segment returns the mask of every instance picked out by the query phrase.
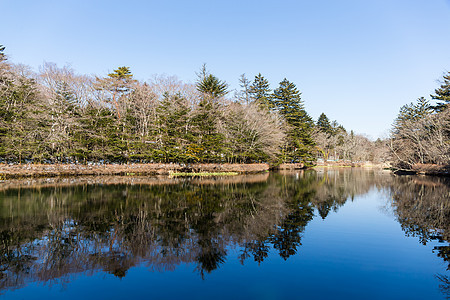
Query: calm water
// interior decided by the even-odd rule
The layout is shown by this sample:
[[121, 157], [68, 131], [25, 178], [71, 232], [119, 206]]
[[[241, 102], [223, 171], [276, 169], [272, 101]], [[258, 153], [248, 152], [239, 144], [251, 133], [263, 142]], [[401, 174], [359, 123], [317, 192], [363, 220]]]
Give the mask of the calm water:
[[396, 177], [384, 171], [353, 169], [335, 169], [285, 173], [275, 173], [212, 179], [128, 178], [83, 178], [0, 184], [0, 297], [11, 299], [118, 299], [131, 298], [168, 299], [450, 299], [450, 184], [445, 178], [411, 177]]

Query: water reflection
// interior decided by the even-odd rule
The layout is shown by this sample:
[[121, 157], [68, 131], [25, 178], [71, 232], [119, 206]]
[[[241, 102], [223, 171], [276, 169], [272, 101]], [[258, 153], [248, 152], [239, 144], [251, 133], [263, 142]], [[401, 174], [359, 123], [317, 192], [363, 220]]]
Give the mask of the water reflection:
[[[403, 230], [407, 235], [418, 237], [420, 242], [425, 245], [429, 242], [435, 240], [442, 242], [450, 242], [450, 180], [446, 178], [412, 177], [398, 177], [390, 187], [392, 196], [392, 206], [398, 221], [401, 225]], [[434, 246], [433, 252], [447, 263], [447, 271], [450, 271], [450, 245]], [[440, 282], [439, 287], [446, 296], [450, 299], [450, 280], [449, 276], [442, 274], [437, 274], [436, 277]]]
[[[399, 177], [395, 179], [395, 184], [391, 186], [393, 200], [392, 205], [398, 220], [406, 234], [412, 236], [417, 236], [421, 243], [425, 245], [432, 240], [445, 241], [450, 241], [450, 181], [446, 178], [404, 177]], [[448, 263], [448, 270], [450, 270], [450, 246], [436, 246], [434, 249], [438, 256]]]
[[[144, 264], [152, 271], [171, 271], [181, 264], [194, 264], [196, 270], [202, 278], [227, 262], [230, 246], [238, 246], [241, 265], [250, 259], [262, 264], [272, 249], [285, 260], [301, 252], [302, 236], [308, 223], [316, 216], [323, 219], [359, 195], [364, 195], [374, 188], [385, 191], [392, 196], [391, 208], [406, 234], [416, 236], [425, 244], [433, 240], [450, 241], [450, 184], [445, 178], [395, 177], [383, 171], [350, 169], [319, 170], [306, 172], [264, 174], [226, 178], [204, 179], [89, 177], [74, 179], [52, 179], [41, 182], [23, 181], [3, 183], [0, 187], [0, 290], [14, 289], [35, 281], [51, 283], [55, 279], [70, 280], [70, 275], [79, 273], [90, 274], [100, 270], [123, 278], [131, 267]], [[437, 255], [450, 265], [450, 247], [441, 245], [433, 248]], [[449, 293], [449, 278], [444, 274], [437, 274], [443, 293]]]

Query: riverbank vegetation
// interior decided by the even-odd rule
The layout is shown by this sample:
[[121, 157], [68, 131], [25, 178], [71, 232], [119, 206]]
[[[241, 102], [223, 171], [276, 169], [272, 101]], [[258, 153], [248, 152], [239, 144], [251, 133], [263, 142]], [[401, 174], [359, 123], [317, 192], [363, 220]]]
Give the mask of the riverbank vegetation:
[[300, 91], [294, 83], [284, 78], [274, 90], [262, 74], [256, 75], [252, 81], [241, 75], [239, 91], [231, 91], [227, 83], [212, 75], [204, 65], [199, 72], [197, 81], [192, 84], [183, 82], [175, 77], [157, 76], [146, 82], [137, 81], [128, 67], [120, 67], [103, 76], [80, 75], [70, 68], [44, 62], [37, 73], [26, 66], [9, 62], [4, 52], [6, 47], [0, 46], [0, 163], [61, 164], [166, 163], [190, 164], [201, 163], [230, 164], [268, 163], [272, 166], [284, 163], [298, 163], [306, 166], [327, 164], [352, 165], [368, 162], [375, 164], [391, 163], [394, 168], [437, 173], [448, 172], [450, 153], [450, 116], [447, 106], [450, 101], [450, 72], [444, 76], [441, 85], [431, 97], [436, 106], [423, 97], [401, 108], [388, 139], [372, 141], [368, 138], [348, 130], [322, 113], [316, 121], [306, 112]]
[[389, 145], [392, 155], [392, 162], [394, 167], [401, 169], [408, 169], [420, 172], [435, 174], [448, 174], [450, 163], [450, 113], [448, 106], [450, 102], [450, 71], [443, 78], [440, 86], [430, 98], [438, 103], [434, 105], [424, 97], [417, 99], [417, 101], [403, 106], [394, 122]]
[[330, 122], [324, 113], [316, 123], [305, 110], [300, 91], [293, 82], [285, 78], [276, 88], [271, 89], [268, 80], [259, 73], [252, 82], [243, 75], [240, 80], [241, 89], [232, 93], [226, 83], [212, 74], [203, 66], [198, 74], [198, 81], [193, 84], [184, 83], [175, 77], [158, 76], [147, 82], [137, 81], [128, 67], [120, 67], [105, 76], [92, 76], [80, 75], [68, 67], [60, 67], [51, 63], [44, 63], [37, 73], [33, 72], [26, 66], [10, 63], [4, 53], [5, 48], [0, 46], [0, 162], [17, 163], [78, 164], [95, 163], [247, 163], [265, 162], [275, 165], [282, 163], [303, 163], [311, 166], [317, 159], [358, 161], [378, 159], [379, 155], [373, 151], [372, 142], [362, 136], [347, 131], [335, 122]]

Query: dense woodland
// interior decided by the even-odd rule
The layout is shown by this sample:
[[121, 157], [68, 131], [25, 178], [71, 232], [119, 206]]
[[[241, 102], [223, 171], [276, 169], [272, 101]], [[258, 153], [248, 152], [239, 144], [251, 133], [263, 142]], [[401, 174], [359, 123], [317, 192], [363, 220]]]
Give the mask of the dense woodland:
[[88, 163], [168, 162], [187, 163], [201, 162], [216, 163], [240, 163], [267, 162], [273, 165], [281, 163], [300, 162], [314, 164], [317, 160], [332, 161], [381, 163], [391, 161], [396, 168], [410, 168], [417, 164], [434, 164], [448, 166], [450, 157], [449, 145], [450, 119], [447, 105], [450, 101], [450, 73], [444, 76], [442, 84], [431, 97], [439, 104], [433, 105], [423, 97], [416, 102], [403, 106], [393, 125], [390, 139], [371, 141], [366, 137], [347, 130], [335, 121], [331, 121], [323, 112], [315, 122], [306, 111], [300, 92], [294, 83], [285, 78], [274, 90], [262, 74], [257, 74], [252, 81], [241, 75], [239, 91], [231, 91], [226, 83], [212, 74], [203, 66], [197, 74], [199, 79], [193, 84], [184, 83], [175, 77], [157, 76], [147, 82], [136, 81], [129, 67], [120, 67], [105, 76], [92, 76], [80, 75], [70, 68], [44, 62], [37, 73], [26, 66], [9, 62], [3, 48], [0, 44], [0, 162], [29, 163]]
[[44, 63], [37, 74], [25, 66], [10, 63], [4, 53], [5, 48], [0, 46], [0, 157], [2, 162], [30, 163], [143, 162], [176, 162], [180, 163], [203, 162], [221, 163], [226, 162], [248, 163], [253, 162], [267, 162], [274, 164], [285, 162], [298, 162], [313, 163], [317, 158], [354, 161], [381, 160], [385, 152], [377, 150], [367, 138], [347, 131], [335, 121], [331, 122], [323, 113], [316, 123], [305, 110], [301, 94], [295, 84], [285, 78], [273, 91], [267, 80], [259, 73], [252, 82], [243, 75], [240, 79], [241, 90], [232, 92], [226, 83], [213, 75], [203, 66], [198, 74], [198, 81], [194, 84], [183, 83], [175, 77], [157, 76], [152, 81], [142, 82], [134, 79], [129, 67], [120, 67], [105, 76], [94, 76], [78, 75], [70, 67], [59, 67], [51, 63]]

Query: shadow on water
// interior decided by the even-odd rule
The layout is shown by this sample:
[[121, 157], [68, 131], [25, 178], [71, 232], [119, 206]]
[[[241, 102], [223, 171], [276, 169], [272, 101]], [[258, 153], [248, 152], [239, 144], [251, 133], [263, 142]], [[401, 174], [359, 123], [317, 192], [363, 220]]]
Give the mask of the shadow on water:
[[[11, 182], [0, 184], [0, 287], [1, 291], [19, 288], [31, 282], [42, 282], [50, 284], [56, 280], [70, 280], [70, 276], [81, 273], [89, 275], [101, 270], [121, 278], [134, 266], [145, 265], [152, 271], [172, 271], [180, 264], [194, 264], [196, 270], [202, 278], [226, 263], [229, 246], [238, 246], [239, 260], [242, 265], [250, 259], [261, 265], [272, 250], [285, 260], [301, 251], [302, 234], [310, 221], [315, 217], [325, 219], [332, 211], [336, 212], [348, 201], [353, 201], [356, 196], [366, 194], [372, 189], [382, 190], [391, 195], [391, 208], [406, 234], [417, 237], [423, 245], [433, 240], [450, 241], [450, 184], [445, 178], [396, 177], [382, 171], [355, 169], [320, 169], [315, 171], [288, 172], [219, 178], [141, 178], [95, 177]], [[433, 251], [450, 266], [450, 246], [436, 246]], [[442, 293], [450, 295], [449, 277], [444, 274], [436, 274]]]

